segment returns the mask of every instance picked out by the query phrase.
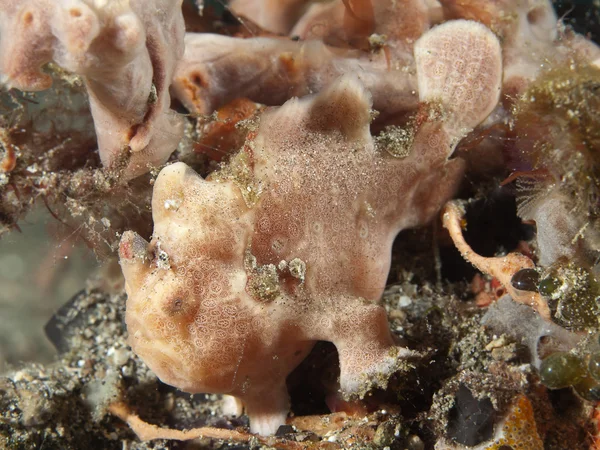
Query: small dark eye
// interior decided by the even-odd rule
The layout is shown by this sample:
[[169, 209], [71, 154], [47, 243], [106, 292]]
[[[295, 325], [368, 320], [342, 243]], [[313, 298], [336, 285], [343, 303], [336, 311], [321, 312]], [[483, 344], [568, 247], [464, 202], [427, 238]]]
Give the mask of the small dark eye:
[[514, 274], [511, 280], [511, 283], [514, 288], [525, 291], [537, 291], [537, 287], [539, 282], [539, 274], [536, 270], [531, 268], [526, 268], [528, 269], [523, 269]]
[[177, 297], [166, 301], [163, 307], [163, 311], [169, 315], [178, 314], [184, 311], [184, 301], [181, 297]]

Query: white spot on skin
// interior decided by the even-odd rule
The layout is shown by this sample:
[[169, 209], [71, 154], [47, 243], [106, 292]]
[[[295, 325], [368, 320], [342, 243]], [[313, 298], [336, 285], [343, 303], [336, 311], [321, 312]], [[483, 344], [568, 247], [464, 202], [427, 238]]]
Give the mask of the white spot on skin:
[[179, 209], [180, 205], [180, 201], [172, 199], [167, 199], [164, 204], [164, 208], [167, 210], [172, 210], [176, 211]]
[[302, 282], [304, 282], [306, 271], [306, 263], [299, 258], [295, 258], [289, 262], [289, 266], [290, 274], [294, 277], [298, 279]]
[[360, 225], [359, 234], [360, 238], [365, 239], [369, 236], [369, 230], [367, 225], [366, 224], [362, 224]]
[[157, 247], [156, 258], [156, 262], [157, 266], [159, 269], [168, 270], [171, 268], [168, 254], [163, 250], [162, 251], [160, 241], [158, 241], [156, 247]]
[[285, 242], [281, 239], [274, 239], [271, 246], [274, 251], [280, 253], [283, 249], [285, 245]]

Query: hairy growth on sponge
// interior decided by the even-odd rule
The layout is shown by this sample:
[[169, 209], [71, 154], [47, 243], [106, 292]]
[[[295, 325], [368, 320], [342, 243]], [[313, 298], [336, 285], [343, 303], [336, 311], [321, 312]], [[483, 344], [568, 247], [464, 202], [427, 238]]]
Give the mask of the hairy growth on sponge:
[[[420, 96], [424, 107], [438, 110], [417, 127], [409, 154], [401, 159], [377, 150], [369, 130], [371, 96], [356, 76], [341, 77], [316, 96], [290, 100], [281, 107], [263, 112], [258, 129], [228, 166], [204, 180], [182, 162], [165, 167], [155, 181], [153, 199], [154, 235], [149, 244], [132, 232], [124, 233], [120, 248], [121, 263], [127, 282], [127, 320], [131, 345], [163, 381], [188, 391], [228, 393], [242, 400], [254, 432], [272, 434], [285, 419], [289, 408], [285, 380], [318, 340], [332, 341], [338, 349], [341, 369], [340, 384], [345, 396], [360, 396], [373, 386], [382, 386], [411, 351], [395, 347], [384, 310], [376, 304], [383, 291], [389, 269], [392, 240], [400, 230], [427, 222], [453, 193], [462, 175], [463, 163], [449, 159], [459, 138], [484, 119], [497, 103], [501, 79], [500, 44], [486, 27], [472, 22], [457, 21], [435, 28], [416, 43], [419, 83], [427, 87]], [[444, 64], [432, 70], [431, 55]]]
[[127, 180], [146, 172], [150, 167], [162, 164], [175, 149], [182, 134], [182, 123], [170, 109], [169, 88], [176, 62], [183, 54], [184, 26], [180, 0], [139, 0], [102, 2], [90, 0], [0, 0], [0, 70], [4, 84], [26, 91], [37, 91], [49, 88], [52, 83], [52, 78], [41, 69], [44, 65], [52, 61], [69, 71], [83, 76], [87, 89], [103, 164], [111, 167], [126, 161], [123, 174]]
[[573, 64], [567, 67], [550, 69], [533, 82], [514, 108], [515, 117], [514, 126], [517, 135], [519, 152], [518, 157], [522, 170], [516, 173], [518, 180], [519, 215], [524, 219], [536, 221], [539, 263], [543, 266], [548, 266], [560, 260], [576, 260], [585, 267], [595, 263], [600, 246], [600, 184], [598, 178], [600, 139], [600, 100], [596, 91], [600, 80], [600, 69], [590, 64]]

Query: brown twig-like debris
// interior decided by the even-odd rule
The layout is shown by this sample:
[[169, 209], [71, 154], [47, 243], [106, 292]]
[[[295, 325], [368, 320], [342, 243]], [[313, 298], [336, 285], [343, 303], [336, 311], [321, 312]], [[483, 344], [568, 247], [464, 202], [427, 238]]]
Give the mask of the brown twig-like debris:
[[532, 260], [524, 255], [514, 252], [504, 256], [494, 257], [484, 257], [474, 252], [463, 237], [461, 223], [463, 219], [464, 211], [458, 202], [451, 201], [446, 204], [442, 212], [443, 225], [448, 231], [456, 247], [464, 258], [471, 263], [478, 269], [485, 273], [498, 279], [512, 298], [517, 302], [527, 304], [535, 308], [543, 318], [550, 320], [550, 312], [547, 304], [539, 293], [515, 289], [511, 283], [512, 276], [522, 269], [535, 267]]
[[[115, 402], [108, 407], [110, 413], [127, 423], [141, 441], [147, 441], [161, 439], [187, 441], [205, 438], [231, 442], [244, 443], [256, 442], [282, 449], [289, 450], [306, 449], [308, 445], [285, 439], [280, 439], [272, 437], [263, 437], [240, 431], [211, 427], [200, 427], [187, 430], [180, 430], [160, 427], [144, 421], [138, 416], [132, 412], [126, 404], [121, 402]], [[319, 448], [322, 446], [313, 444], [312, 448]]]

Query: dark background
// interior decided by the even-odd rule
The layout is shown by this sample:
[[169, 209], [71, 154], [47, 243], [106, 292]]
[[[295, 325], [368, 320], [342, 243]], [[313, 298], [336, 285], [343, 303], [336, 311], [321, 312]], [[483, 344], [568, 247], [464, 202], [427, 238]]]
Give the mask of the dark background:
[[596, 42], [600, 44], [600, 0], [553, 0], [553, 4], [559, 18], [563, 18], [565, 23], [573, 27], [579, 33], [586, 35]]

